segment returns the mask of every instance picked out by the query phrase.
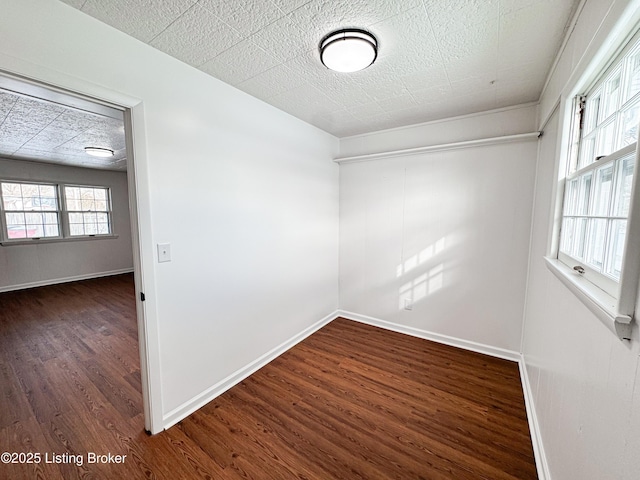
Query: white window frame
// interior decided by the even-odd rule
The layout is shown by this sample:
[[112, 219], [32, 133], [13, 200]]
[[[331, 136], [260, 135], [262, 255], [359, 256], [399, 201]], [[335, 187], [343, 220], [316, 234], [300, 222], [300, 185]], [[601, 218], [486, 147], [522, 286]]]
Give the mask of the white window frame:
[[[59, 194], [62, 200], [64, 217], [63, 221], [64, 233], [65, 237], [75, 238], [90, 237], [103, 237], [111, 235], [113, 230], [112, 213], [111, 188], [104, 186], [90, 185], [68, 184], [61, 184], [59, 187]], [[104, 211], [95, 211], [95, 213], [105, 213], [107, 216], [107, 221], [109, 232], [105, 234], [96, 233], [96, 234], [75, 235], [71, 233], [71, 225], [70, 214], [75, 213], [84, 214], [90, 211], [78, 210], [70, 210], [66, 193], [66, 188], [81, 188], [100, 189], [106, 191], [106, 203], [107, 209]]]
[[[613, 213], [614, 198], [613, 193], [619, 180], [617, 168], [617, 161], [635, 155], [637, 142], [634, 143], [616, 151], [596, 161], [565, 177], [565, 193], [567, 193], [567, 186], [571, 181], [582, 178], [586, 175], [591, 174], [590, 198], [593, 200], [595, 176], [597, 172], [610, 166], [613, 170], [612, 179], [611, 205], [606, 213], [596, 214], [592, 212], [581, 213], [577, 212], [564, 213], [567, 208], [568, 193], [565, 197], [563, 209], [563, 219], [585, 220], [583, 233], [584, 242], [580, 242], [584, 248], [584, 253], [582, 257], [572, 255], [563, 250], [562, 245], [564, 238], [562, 228], [558, 255], [558, 259], [568, 266], [577, 269], [582, 269], [583, 276], [614, 298], [619, 298], [619, 279], [606, 272], [610, 258], [609, 254], [612, 246], [607, 243], [610, 237], [609, 227], [614, 220], [623, 220], [628, 221], [628, 216], [618, 216]], [[603, 271], [598, 271], [595, 266], [590, 266], [587, 237], [591, 234], [588, 224], [590, 219], [604, 220], [607, 222], [605, 234], [605, 247], [603, 253]], [[574, 238], [574, 246], [578, 239]]]
[[[565, 149], [564, 159], [565, 172], [560, 172], [556, 209], [555, 225], [551, 252], [545, 259], [550, 270], [612, 331], [621, 339], [630, 341], [640, 281], [640, 238], [640, 151], [637, 147], [638, 142], [620, 149], [586, 166], [577, 164], [580, 153], [575, 151], [575, 134], [571, 133], [563, 138], [574, 144]], [[560, 252], [561, 231], [564, 203], [564, 190], [568, 181], [590, 170], [595, 171], [607, 163], [635, 151], [635, 163], [629, 209], [620, 281], [608, 286], [602, 284], [602, 277], [611, 282], [610, 278], [589, 269], [581, 262]], [[595, 78], [589, 87], [581, 90], [597, 94], [598, 89], [602, 88], [620, 66], [620, 61], [628, 52], [640, 50], [640, 31], [626, 37], [620, 48], [607, 58], [611, 60], [595, 74]], [[575, 110], [565, 99], [565, 131], [571, 131], [575, 126]], [[573, 270], [573, 266], [584, 267], [584, 274]], [[633, 97], [634, 101], [640, 98], [640, 92]], [[583, 81], [582, 86], [586, 85], [588, 81]]]
[[[56, 210], [23, 210], [15, 211], [6, 209], [4, 196], [0, 188], [0, 225], [2, 229], [1, 237], [3, 241], [12, 242], [30, 242], [45, 239], [49, 241], [63, 239], [63, 235], [60, 221], [63, 213], [60, 198], [58, 186], [54, 183], [29, 180], [0, 180], [0, 186], [5, 183], [10, 184], [14, 184], [52, 187], [55, 189], [57, 206]], [[8, 223], [6, 217], [7, 213], [48, 213], [46, 212], [57, 213], [58, 236], [53, 236], [10, 238], [8, 231]]]
[[[4, 205], [2, 196], [0, 193], [0, 245], [4, 247], [8, 246], [34, 244], [106, 239], [115, 239], [119, 237], [114, 231], [112, 198], [111, 187], [106, 185], [88, 185], [71, 183], [55, 182], [42, 180], [0, 177], [0, 183], [15, 183], [35, 185], [45, 185], [55, 187], [58, 203], [56, 212], [58, 216], [58, 229], [59, 235], [54, 237], [14, 238], [9, 238]], [[69, 211], [67, 208], [64, 187], [97, 188], [106, 190], [107, 199], [109, 234], [71, 235], [69, 224]]]

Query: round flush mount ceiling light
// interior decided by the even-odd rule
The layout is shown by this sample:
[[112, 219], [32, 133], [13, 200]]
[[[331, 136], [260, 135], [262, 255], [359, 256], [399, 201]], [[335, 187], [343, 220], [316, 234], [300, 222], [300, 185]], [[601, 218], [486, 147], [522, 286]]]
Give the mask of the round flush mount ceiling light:
[[357, 29], [343, 29], [334, 32], [323, 38], [320, 44], [320, 57], [323, 64], [330, 69], [339, 72], [354, 72], [365, 69], [373, 63], [377, 56], [377, 40], [373, 35], [363, 30]]
[[110, 157], [114, 155], [114, 151], [110, 149], [98, 147], [85, 147], [84, 149], [87, 154], [97, 157], [104, 157], [102, 158]]

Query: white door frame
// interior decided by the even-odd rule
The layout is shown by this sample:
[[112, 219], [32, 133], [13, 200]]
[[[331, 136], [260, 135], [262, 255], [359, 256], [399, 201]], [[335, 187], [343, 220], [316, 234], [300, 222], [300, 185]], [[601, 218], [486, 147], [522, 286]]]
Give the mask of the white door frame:
[[[155, 280], [155, 271], [150, 210], [149, 180], [145, 138], [144, 109], [143, 101], [72, 76], [18, 59], [0, 54], [0, 74], [28, 83], [39, 84], [49, 89], [58, 90], [67, 95], [78, 96], [99, 104], [104, 104], [124, 111], [127, 148], [127, 171], [132, 240], [140, 361], [145, 429], [153, 434], [164, 430], [160, 367], [159, 343]], [[142, 292], [146, 300], [142, 301]]]
[[[145, 424], [145, 429], [153, 434], [158, 433], [164, 429], [162, 404], [159, 351], [159, 342], [156, 305], [153, 245], [151, 238], [151, 218], [150, 213], [148, 175], [146, 167], [146, 151], [144, 137], [144, 112], [142, 102], [125, 109], [125, 124], [127, 156], [127, 174], [132, 235], [136, 305], [140, 359], [140, 364]], [[142, 154], [145, 161], [142, 169], [139, 159]], [[149, 246], [145, 251], [142, 247], [143, 243]]]

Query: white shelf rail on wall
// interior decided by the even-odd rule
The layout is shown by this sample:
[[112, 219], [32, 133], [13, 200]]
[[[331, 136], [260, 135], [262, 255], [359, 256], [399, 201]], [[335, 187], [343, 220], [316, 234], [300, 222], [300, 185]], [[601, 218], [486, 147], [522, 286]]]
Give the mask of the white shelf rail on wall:
[[539, 130], [535, 132], [494, 137], [440, 144], [382, 152], [335, 158], [334, 163], [342, 164], [367, 161], [372, 160], [399, 157], [451, 150], [493, 145], [538, 139], [543, 134]]

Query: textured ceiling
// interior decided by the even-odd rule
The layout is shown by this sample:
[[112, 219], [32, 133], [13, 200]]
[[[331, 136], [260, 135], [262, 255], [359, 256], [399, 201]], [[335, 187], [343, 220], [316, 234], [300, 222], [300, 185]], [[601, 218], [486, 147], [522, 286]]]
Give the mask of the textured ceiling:
[[[565, 28], [579, 0], [203, 0], [62, 0], [74, 7], [166, 53], [339, 137], [476, 112], [538, 100], [547, 74], [563, 38]], [[317, 46], [323, 36], [341, 27], [364, 27], [378, 37], [379, 57], [374, 65], [363, 71], [350, 74], [340, 74], [329, 71], [320, 63]]]
[[[126, 159], [124, 125], [122, 117], [116, 118], [76, 108], [71, 106], [17, 93], [0, 88], [0, 157], [51, 163], [61, 163], [74, 166], [118, 170], [126, 170]], [[95, 158], [84, 152], [86, 145], [114, 150], [114, 156], [107, 158]], [[31, 86], [25, 84], [24, 87], [27, 91]]]

